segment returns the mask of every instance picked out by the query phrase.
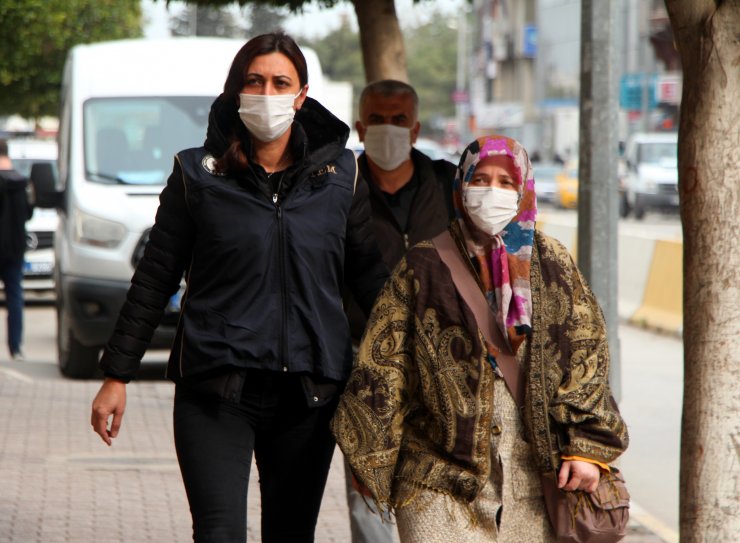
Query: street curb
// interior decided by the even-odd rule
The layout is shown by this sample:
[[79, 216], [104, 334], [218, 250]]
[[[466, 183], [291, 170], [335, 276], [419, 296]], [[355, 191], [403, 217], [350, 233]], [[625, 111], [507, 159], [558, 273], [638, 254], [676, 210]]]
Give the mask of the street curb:
[[682, 268], [683, 246], [681, 241], [669, 240], [656, 240], [654, 246], [650, 268], [642, 303], [629, 320], [633, 323], [681, 334], [683, 322], [683, 306], [682, 291], [683, 287]]
[[630, 504], [630, 517], [631, 521], [635, 521], [647, 530], [667, 543], [679, 543], [679, 534], [660, 520], [649, 513], [636, 503], [633, 500]]
[[[683, 276], [682, 260], [683, 246], [682, 240], [670, 239], [660, 239], [653, 236], [619, 234], [618, 239], [618, 260], [617, 265], [618, 313], [620, 318], [634, 325], [656, 331], [681, 336], [683, 327]], [[577, 261], [577, 227], [556, 217], [544, 214], [537, 222], [537, 229], [560, 241]]]

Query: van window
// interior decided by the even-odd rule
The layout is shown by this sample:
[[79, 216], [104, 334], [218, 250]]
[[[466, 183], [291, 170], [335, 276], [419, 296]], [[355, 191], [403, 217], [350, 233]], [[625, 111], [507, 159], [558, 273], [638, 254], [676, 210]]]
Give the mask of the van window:
[[641, 143], [638, 147], [638, 155], [637, 159], [638, 163], [660, 165], [676, 165], [677, 161], [677, 144], [669, 142], [653, 142], [651, 143]]
[[163, 185], [172, 169], [174, 154], [183, 149], [200, 146], [205, 138], [209, 109], [215, 97], [126, 97], [122, 98], [98, 98], [87, 100], [84, 105], [84, 145], [86, 178], [92, 182], [146, 185]]

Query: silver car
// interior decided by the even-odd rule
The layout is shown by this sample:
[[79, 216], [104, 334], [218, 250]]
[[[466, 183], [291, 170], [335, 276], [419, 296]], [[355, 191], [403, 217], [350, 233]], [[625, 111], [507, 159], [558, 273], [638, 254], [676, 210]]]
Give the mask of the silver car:
[[[54, 256], [53, 243], [58, 221], [56, 210], [36, 208], [31, 219], [26, 223], [27, 239], [27, 246], [25, 255], [23, 287], [27, 298], [35, 297], [39, 298], [54, 297]], [[29, 138], [8, 139], [8, 152], [14, 168], [21, 174], [28, 177], [30, 173], [31, 167], [34, 163], [50, 163], [56, 166], [57, 152], [57, 142], [52, 140]]]
[[539, 162], [533, 164], [535, 183], [535, 191], [538, 203], [554, 204], [556, 199], [556, 175], [563, 170], [563, 166], [556, 163], [551, 163]]

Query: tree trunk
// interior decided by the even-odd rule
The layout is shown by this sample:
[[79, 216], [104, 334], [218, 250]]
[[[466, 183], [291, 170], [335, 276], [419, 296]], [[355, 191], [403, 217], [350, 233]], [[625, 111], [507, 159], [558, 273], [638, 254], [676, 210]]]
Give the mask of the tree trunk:
[[680, 480], [680, 538], [682, 543], [740, 541], [740, 423], [738, 417], [740, 402], [740, 216], [740, 33], [740, 0], [665, 0], [683, 67], [683, 88], [678, 152], [680, 209], [683, 228], [684, 318], [683, 336], [685, 357]]
[[408, 82], [405, 51], [403, 39], [396, 12], [394, 0], [352, 0], [354, 5], [358, 23], [365, 71], [366, 81], [370, 82], [382, 79], [393, 79]]

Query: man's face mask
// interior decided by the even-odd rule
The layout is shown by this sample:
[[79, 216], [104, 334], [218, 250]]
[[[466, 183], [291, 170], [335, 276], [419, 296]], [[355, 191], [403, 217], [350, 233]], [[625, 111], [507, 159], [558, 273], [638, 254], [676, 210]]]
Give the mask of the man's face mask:
[[411, 132], [409, 128], [386, 124], [368, 126], [364, 136], [364, 148], [369, 158], [382, 169], [388, 171], [394, 170], [410, 157], [411, 147]]

